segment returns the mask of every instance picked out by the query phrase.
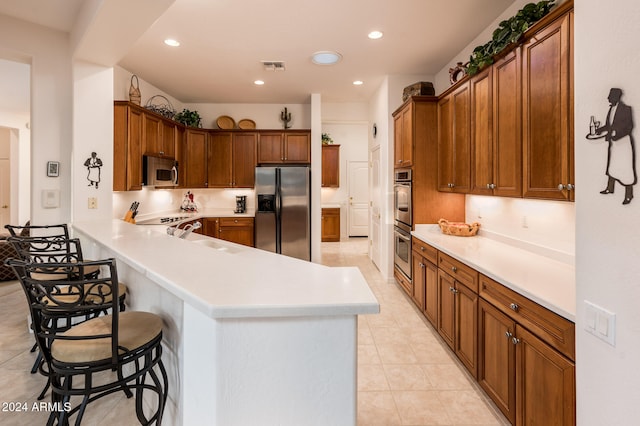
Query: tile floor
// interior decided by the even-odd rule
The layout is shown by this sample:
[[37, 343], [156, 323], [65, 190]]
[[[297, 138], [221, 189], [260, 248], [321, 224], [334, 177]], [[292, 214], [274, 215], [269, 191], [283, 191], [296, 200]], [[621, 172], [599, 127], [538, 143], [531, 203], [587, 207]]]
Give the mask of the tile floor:
[[[367, 238], [354, 238], [347, 241], [322, 244], [322, 264], [334, 266], [358, 266], [381, 304], [381, 314], [360, 317], [358, 335], [358, 426], [431, 425], [508, 425], [506, 421], [446, 347], [444, 343], [395, 283], [388, 283], [367, 257]], [[23, 294], [17, 282], [0, 282], [0, 311], [2, 315], [0, 328], [0, 425], [14, 426], [45, 424], [48, 413], [33, 411], [32, 406], [44, 383], [43, 376], [28, 374], [36, 355], [29, 352], [34, 338], [28, 333], [26, 325], [27, 309]], [[118, 393], [90, 404], [82, 425], [136, 425], [134, 402]], [[8, 402], [28, 402], [28, 412], [6, 411]]]

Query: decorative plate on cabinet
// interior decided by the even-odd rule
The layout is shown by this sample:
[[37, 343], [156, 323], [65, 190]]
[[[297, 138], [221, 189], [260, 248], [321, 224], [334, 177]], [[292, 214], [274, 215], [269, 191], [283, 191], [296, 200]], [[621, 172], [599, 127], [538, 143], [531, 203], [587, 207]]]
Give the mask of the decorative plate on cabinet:
[[238, 128], [243, 129], [254, 129], [256, 128], [256, 124], [253, 120], [249, 119], [241, 119], [238, 123]]
[[234, 129], [235, 127], [235, 122], [232, 117], [226, 116], [221, 116], [217, 118], [216, 123], [219, 129], [227, 130]]

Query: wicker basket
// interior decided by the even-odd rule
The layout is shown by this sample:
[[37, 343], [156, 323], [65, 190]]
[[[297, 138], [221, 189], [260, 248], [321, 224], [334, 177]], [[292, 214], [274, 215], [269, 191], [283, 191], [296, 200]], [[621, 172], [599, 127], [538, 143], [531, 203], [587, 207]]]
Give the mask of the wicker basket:
[[170, 102], [165, 96], [161, 95], [154, 95], [145, 103], [145, 108], [157, 113], [161, 115], [166, 118], [173, 119], [176, 113], [176, 111]]
[[462, 236], [467, 237], [476, 235], [480, 227], [480, 223], [476, 222], [469, 224], [464, 223], [460, 222], [449, 222], [445, 219], [441, 219], [437, 222], [441, 230], [444, 234], [456, 236]]
[[[130, 102], [139, 105], [141, 104], [141, 93], [139, 87], [139, 83], [137, 75], [133, 74], [131, 78], [131, 83], [129, 91], [129, 94]], [[134, 84], [134, 77], [135, 79], [135, 87]]]

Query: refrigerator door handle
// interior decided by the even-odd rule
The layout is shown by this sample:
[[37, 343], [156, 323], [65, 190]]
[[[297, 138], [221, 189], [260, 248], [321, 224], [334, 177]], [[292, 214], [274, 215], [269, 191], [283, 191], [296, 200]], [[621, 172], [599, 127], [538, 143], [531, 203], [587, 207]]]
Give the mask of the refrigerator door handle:
[[276, 175], [276, 182], [275, 205], [276, 239], [276, 253], [281, 254], [281, 216], [282, 196], [280, 187], [281, 183], [281, 171], [280, 167], [275, 169]]

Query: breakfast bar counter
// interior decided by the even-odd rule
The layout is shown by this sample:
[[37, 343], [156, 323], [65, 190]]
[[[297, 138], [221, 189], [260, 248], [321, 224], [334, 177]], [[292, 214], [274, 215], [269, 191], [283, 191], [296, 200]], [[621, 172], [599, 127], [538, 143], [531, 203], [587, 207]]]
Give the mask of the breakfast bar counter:
[[221, 425], [269, 424], [290, 425], [324, 425], [329, 424], [356, 425], [356, 355], [357, 315], [379, 313], [379, 304], [359, 270], [353, 267], [328, 267], [192, 233], [185, 239], [168, 236], [164, 226], [137, 226], [117, 219], [72, 224], [74, 235], [81, 239], [85, 258], [112, 258], [117, 260], [119, 279], [128, 286], [127, 304], [129, 310], [147, 310], [161, 315], [165, 321], [163, 358], [170, 374], [169, 398], [163, 423], [178, 425], [202, 424]]

